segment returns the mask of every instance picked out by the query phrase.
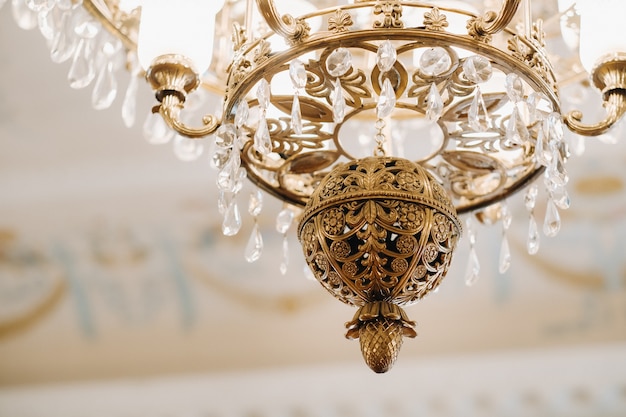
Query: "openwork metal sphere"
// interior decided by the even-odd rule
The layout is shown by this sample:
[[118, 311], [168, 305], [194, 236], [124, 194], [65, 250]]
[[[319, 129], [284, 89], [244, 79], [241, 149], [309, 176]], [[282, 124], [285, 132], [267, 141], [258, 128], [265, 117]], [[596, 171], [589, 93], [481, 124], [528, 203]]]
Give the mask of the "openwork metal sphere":
[[359, 307], [354, 319], [347, 324], [347, 338], [360, 338], [363, 356], [370, 367], [376, 372], [385, 372], [394, 364], [404, 336], [415, 337], [414, 322], [410, 321], [400, 306], [412, 304], [437, 287], [447, 271], [455, 245], [461, 233], [461, 225], [450, 199], [439, 183], [422, 167], [408, 160], [392, 157], [370, 157], [337, 166], [322, 180], [307, 205], [298, 230], [306, 261], [317, 279], [332, 295], [347, 304]]

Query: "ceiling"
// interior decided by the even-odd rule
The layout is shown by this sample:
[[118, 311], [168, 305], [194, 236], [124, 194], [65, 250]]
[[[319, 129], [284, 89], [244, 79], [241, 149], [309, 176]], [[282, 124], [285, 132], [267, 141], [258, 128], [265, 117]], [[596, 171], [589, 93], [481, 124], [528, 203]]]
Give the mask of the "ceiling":
[[[319, 367], [343, 369], [349, 375], [363, 376], [352, 367], [361, 366], [358, 344], [343, 339], [343, 325], [355, 311], [333, 300], [317, 283], [306, 280], [296, 238], [290, 233], [290, 266], [285, 277], [279, 271], [281, 236], [272, 229], [279, 204], [266, 194], [267, 207], [260, 219], [267, 247], [260, 261], [250, 266], [242, 256], [253, 222], [245, 215], [243, 231], [234, 239], [221, 236], [214, 174], [207, 155], [186, 164], [175, 158], [170, 145], [151, 146], [142, 137], [140, 120], [131, 130], [123, 126], [119, 101], [129, 80], [119, 80], [121, 92], [110, 110], [97, 111], [90, 108], [90, 89], [71, 90], [66, 80], [68, 64], [52, 64], [40, 33], [17, 29], [7, 5], [0, 12], [0, 224], [0, 384], [5, 391], [47, 384], [75, 384], [79, 381], [163, 378], [178, 374], [241, 375], [300, 368], [305, 376]], [[446, 358], [461, 357], [468, 365], [492, 355], [515, 351], [512, 362], [530, 352], [549, 359], [550, 352], [578, 351], [585, 359], [609, 344], [625, 354], [626, 330], [626, 170], [626, 140], [613, 145], [588, 139], [585, 155], [570, 160], [572, 208], [562, 213], [563, 225], [558, 238], [543, 238], [539, 255], [527, 256], [524, 249], [528, 220], [520, 195], [509, 202], [516, 217], [510, 235], [514, 264], [504, 276], [497, 273], [501, 226], [479, 227], [477, 248], [482, 265], [479, 283], [469, 288], [463, 283], [468, 241], [463, 241], [441, 290], [406, 311], [418, 324], [419, 338], [406, 341], [398, 363], [398, 384], [407, 376], [402, 367], [445, 366]], [[145, 85], [141, 87], [139, 108], [146, 113], [153, 99]], [[385, 380], [393, 385], [395, 369]], [[545, 200], [536, 213], [540, 222]]]

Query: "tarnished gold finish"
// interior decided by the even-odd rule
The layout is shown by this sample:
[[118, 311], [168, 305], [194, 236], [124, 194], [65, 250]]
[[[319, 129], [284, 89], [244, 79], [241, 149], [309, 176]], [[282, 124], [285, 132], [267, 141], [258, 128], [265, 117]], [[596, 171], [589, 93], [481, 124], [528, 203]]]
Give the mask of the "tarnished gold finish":
[[399, 306], [412, 304], [437, 287], [446, 273], [457, 241], [461, 233], [461, 225], [450, 199], [444, 190], [423, 167], [405, 159], [390, 157], [369, 157], [336, 166], [320, 183], [307, 205], [298, 230], [306, 261], [317, 279], [331, 294], [344, 303], [361, 307], [348, 326], [347, 338], [360, 338], [363, 354], [369, 366], [377, 372], [384, 372], [390, 368], [401, 345], [402, 336], [415, 337], [414, 326]]
[[601, 91], [607, 115], [603, 120], [594, 124], [588, 124], [582, 123], [583, 114], [579, 111], [573, 111], [566, 115], [565, 120], [566, 125], [574, 132], [585, 136], [595, 136], [603, 134], [607, 131], [617, 122], [621, 119], [626, 111], [626, 53], [620, 53], [607, 56], [600, 61], [593, 70], [591, 79], [595, 87]]

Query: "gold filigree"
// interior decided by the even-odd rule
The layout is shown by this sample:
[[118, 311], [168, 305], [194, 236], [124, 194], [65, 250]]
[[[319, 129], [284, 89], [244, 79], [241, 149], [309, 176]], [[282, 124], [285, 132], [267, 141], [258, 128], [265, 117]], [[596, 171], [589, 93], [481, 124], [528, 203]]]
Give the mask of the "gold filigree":
[[392, 1], [390, 2], [380, 2], [375, 5], [373, 12], [375, 16], [381, 15], [382, 19], [374, 22], [373, 27], [377, 29], [380, 28], [384, 28], [388, 29], [393, 28], [399, 29], [404, 27], [403, 23], [401, 19], [402, 15], [402, 5], [396, 1]]
[[440, 12], [439, 8], [433, 7], [430, 12], [424, 13], [424, 25], [426, 30], [435, 31], [444, 31], [449, 24], [447, 20], [447, 16]]
[[328, 22], [328, 30], [334, 33], [340, 33], [347, 32], [354, 23], [351, 14], [341, 9], [337, 9], [334, 15], [329, 17]]
[[269, 42], [265, 40], [261, 40], [258, 45], [254, 50], [253, 61], [257, 66], [263, 63], [268, 59], [271, 52], [271, 46]]

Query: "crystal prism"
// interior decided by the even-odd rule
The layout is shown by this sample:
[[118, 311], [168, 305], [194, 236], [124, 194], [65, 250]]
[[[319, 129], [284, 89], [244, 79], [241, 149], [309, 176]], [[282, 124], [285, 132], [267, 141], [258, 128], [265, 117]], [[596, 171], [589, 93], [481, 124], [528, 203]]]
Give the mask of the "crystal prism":
[[552, 199], [555, 203], [557, 207], [561, 209], [566, 210], [570, 207], [571, 203], [570, 197], [565, 187], [563, 186], [558, 186], [553, 189], [550, 194]]
[[525, 194], [524, 197], [524, 202], [525, 206], [528, 211], [532, 211], [535, 207], [538, 193], [538, 188], [536, 184], [532, 184], [528, 189]]
[[503, 234], [502, 242], [500, 251], [499, 260], [499, 273], [502, 274], [506, 273], [509, 268], [511, 264], [511, 254], [507, 236]]
[[233, 199], [226, 209], [224, 213], [224, 217], [222, 225], [222, 233], [226, 236], [233, 236], [237, 234], [241, 228], [242, 222], [238, 206], [235, 200]]
[[236, 183], [238, 178], [239, 170], [241, 163], [240, 156], [239, 152], [231, 152], [229, 159], [226, 163], [222, 169], [218, 174], [217, 180], [217, 184], [219, 189], [225, 191], [234, 192], [236, 188]]
[[432, 83], [426, 100], [427, 102], [426, 116], [427, 116], [429, 120], [436, 122], [441, 116], [443, 112], [444, 103], [435, 83]]
[[333, 89], [331, 95], [331, 100], [333, 107], [333, 119], [334, 123], [342, 123], [344, 119], [345, 115], [346, 105], [345, 100], [343, 94], [343, 90], [340, 83], [339, 78], [333, 82]]
[[513, 73], [509, 73], [506, 77], [505, 82], [505, 86], [506, 92], [508, 97], [511, 102], [516, 103], [524, 99], [524, 90], [523, 83], [521, 79], [517, 74]]
[[280, 271], [282, 275], [286, 275], [289, 262], [289, 248], [288, 241], [286, 236], [283, 237], [282, 248], [282, 255], [280, 267]]
[[62, 15], [58, 8], [54, 8], [49, 10], [43, 11], [38, 14], [38, 27], [43, 37], [48, 41], [52, 41], [60, 30], [61, 29], [58, 23], [61, 21]]
[[553, 237], [557, 235], [560, 229], [561, 223], [560, 216], [554, 200], [552, 198], [548, 199], [548, 200], [545, 218], [543, 227], [543, 231], [545, 235], [549, 237]]
[[484, 132], [489, 129], [491, 124], [491, 120], [486, 108], [486, 107], [480, 88], [476, 88], [476, 92], [469, 109], [468, 114], [468, 118], [469, 126], [476, 132]]
[[537, 254], [539, 249], [540, 237], [538, 228], [537, 223], [534, 217], [534, 215], [530, 214], [529, 219], [529, 226], [527, 244], [527, 248], [528, 254], [533, 255]]
[[397, 58], [397, 54], [396, 50], [391, 41], [387, 40], [380, 44], [377, 51], [376, 63], [381, 73], [385, 73], [391, 69], [395, 63]]
[[262, 236], [260, 232], [258, 224], [255, 223], [252, 233], [249, 239], [245, 249], [245, 259], [250, 263], [257, 261], [261, 256], [263, 248], [263, 241]]
[[478, 55], [474, 55], [465, 59], [463, 66], [463, 72], [468, 80], [476, 84], [483, 83], [487, 81], [491, 78], [493, 71], [491, 63], [487, 58]]
[[381, 93], [379, 97], [376, 109], [377, 111], [377, 117], [380, 119], [384, 118], [390, 115], [393, 111], [395, 107], [396, 103], [396, 94], [391, 82], [388, 78], [385, 78], [383, 84]]
[[559, 186], [564, 186], [569, 181], [569, 177], [565, 168], [565, 164], [564, 164], [560, 154], [557, 149], [553, 147], [552, 158], [550, 162], [546, 171], [546, 175], [550, 178], [550, 181]]
[[546, 118], [544, 122], [544, 130], [547, 137], [550, 143], [555, 142], [560, 142], [563, 140], [564, 132], [563, 123], [560, 114], [556, 112], [552, 112]]
[[117, 94], [117, 82], [113, 70], [113, 66], [110, 61], [108, 64], [102, 67], [96, 79], [92, 93], [92, 105], [94, 109], [99, 110], [109, 108], [113, 102]]
[[537, 135], [535, 147], [535, 160], [540, 164], [544, 166], [548, 166], [552, 158], [552, 154], [550, 151], [543, 129], [539, 128], [537, 132]]
[[84, 39], [93, 39], [100, 33], [102, 25], [84, 8], [76, 8], [74, 15], [73, 13], [72, 24], [75, 33], [80, 37]]
[[218, 212], [223, 215], [224, 215], [226, 211], [235, 198], [235, 194], [231, 192], [223, 191], [223, 190], [219, 192], [218, 203]]
[[281, 234], [285, 234], [289, 229], [293, 222], [295, 215], [293, 211], [289, 208], [284, 208], [278, 213], [276, 220], [276, 230]]
[[444, 73], [450, 69], [452, 62], [449, 54], [443, 47], [433, 47], [425, 50], [421, 56], [419, 62], [419, 67], [424, 74], [428, 76], [437, 76]]
[[478, 257], [474, 247], [470, 247], [468, 262], [465, 273], [465, 284], [468, 286], [473, 286], [477, 281], [479, 277], [480, 269], [480, 265]]
[[77, 37], [69, 23], [71, 19], [71, 12], [65, 12], [61, 18], [60, 29], [55, 35], [52, 41], [50, 56], [53, 63], [60, 63], [64, 62], [73, 56], [77, 45]]
[[250, 111], [248, 102], [244, 98], [238, 102], [235, 117], [235, 127], [238, 129], [242, 128], [246, 124], [248, 120]]
[[270, 137], [266, 118], [263, 115], [259, 121], [258, 127], [255, 133], [254, 138], [254, 149], [262, 155], [266, 156], [271, 153], [272, 149], [272, 145]]
[[216, 132], [215, 137], [215, 143], [217, 147], [225, 149], [228, 148], [232, 148], [235, 142], [237, 136], [236, 129], [234, 125], [230, 123], [226, 123], [221, 125]]
[[336, 48], [328, 57], [326, 63], [326, 68], [329, 74], [334, 77], [340, 77], [348, 72], [352, 65], [352, 57], [349, 50], [345, 48]]
[[248, 208], [248, 212], [251, 216], [256, 217], [261, 213], [263, 205], [263, 197], [261, 191], [257, 189], [253, 192], [250, 195]]
[[529, 139], [529, 134], [528, 130], [526, 126], [519, 115], [517, 107], [514, 107], [510, 117], [508, 121], [506, 130], [505, 135], [507, 140], [513, 144], [521, 145]]
[[68, 80], [71, 88], [79, 89], [85, 87], [90, 84], [95, 77], [95, 72], [92, 53], [93, 49], [91, 40], [81, 39], [74, 53], [74, 56], [68, 74]]
[[295, 59], [291, 61], [289, 68], [289, 74], [294, 88], [298, 89], [305, 88], [307, 81], [307, 75], [305, 67], [303, 63], [299, 59]]
[[137, 95], [139, 83], [139, 77], [133, 74], [130, 78], [129, 84], [126, 91], [123, 101], [121, 110], [123, 122], [127, 128], [131, 127], [135, 124], [137, 107]]
[[300, 103], [299, 99], [299, 95], [297, 92], [294, 96], [292, 103], [291, 118], [291, 127], [293, 131], [296, 135], [302, 135], [302, 119]]
[[150, 112], [147, 117], [143, 125], [143, 137], [151, 144], [164, 144], [169, 142], [174, 135], [174, 131], [168, 126], [159, 113], [154, 113]]
[[500, 211], [500, 216], [502, 223], [503, 229], [507, 231], [510, 227], [512, 223], [512, 214], [506, 202], [505, 202], [501, 204]]
[[173, 142], [174, 153], [179, 160], [186, 162], [197, 160], [202, 154], [204, 150], [204, 146], [201, 141], [202, 140], [189, 138], [179, 135], [175, 135]]
[[48, 11], [54, 7], [55, 5], [56, 0], [26, 0], [26, 4], [28, 8], [35, 12], [44, 12]]
[[229, 159], [231, 152], [231, 150], [227, 148], [216, 148], [211, 156], [211, 166], [218, 170], [224, 169], [223, 168]]
[[263, 78], [259, 83], [256, 92], [257, 100], [258, 98], [260, 108], [266, 110], [269, 108], [270, 101], [271, 95], [270, 88], [269, 84], [266, 79]]

